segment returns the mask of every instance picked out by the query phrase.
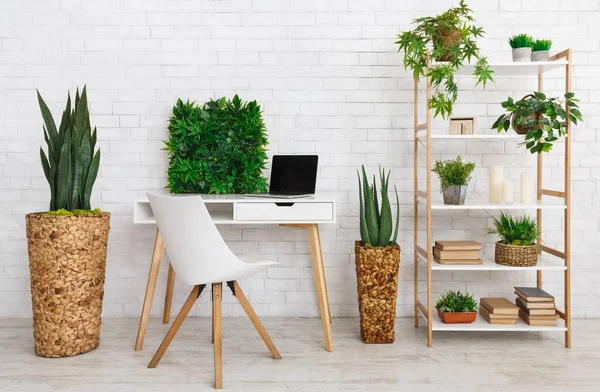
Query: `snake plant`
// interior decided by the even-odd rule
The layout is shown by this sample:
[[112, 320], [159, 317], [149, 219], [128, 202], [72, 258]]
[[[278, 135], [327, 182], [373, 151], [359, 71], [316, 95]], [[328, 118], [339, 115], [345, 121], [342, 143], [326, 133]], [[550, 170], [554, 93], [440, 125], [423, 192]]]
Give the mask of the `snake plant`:
[[373, 183], [369, 184], [365, 169], [363, 164], [362, 169], [362, 183], [361, 180], [361, 174], [357, 171], [359, 186], [360, 214], [360, 229], [362, 245], [377, 247], [384, 247], [391, 246], [397, 241], [399, 222], [399, 202], [397, 189], [394, 187], [397, 205], [396, 212], [396, 220], [393, 235], [392, 234], [393, 223], [391, 206], [388, 195], [388, 187], [391, 170], [386, 173], [385, 169], [379, 168], [380, 182], [380, 191], [381, 209], [379, 206], [378, 193], [374, 174], [373, 179]]
[[100, 150], [94, 151], [96, 143], [96, 128], [91, 131], [86, 89], [85, 85], [80, 95], [77, 88], [74, 105], [72, 108], [70, 93], [58, 128], [57, 128], [51, 113], [38, 90], [37, 95], [44, 123], [44, 137], [47, 145], [48, 155], [40, 147], [40, 153], [43, 170], [51, 190], [50, 211], [62, 209], [69, 211], [77, 209], [84, 210], [91, 210], [90, 203], [91, 192], [98, 172], [100, 160]]

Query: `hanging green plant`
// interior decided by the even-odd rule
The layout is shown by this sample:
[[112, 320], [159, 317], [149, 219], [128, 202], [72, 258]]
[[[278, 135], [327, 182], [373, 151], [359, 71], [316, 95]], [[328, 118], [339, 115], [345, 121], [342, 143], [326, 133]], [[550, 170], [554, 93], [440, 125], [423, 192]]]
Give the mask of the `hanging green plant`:
[[214, 193], [218, 194], [233, 193], [249, 193], [264, 192], [268, 190], [267, 182], [262, 173], [268, 159], [266, 149], [268, 144], [266, 127], [263, 121], [261, 109], [256, 101], [244, 102], [236, 95], [230, 100], [224, 97], [217, 100], [211, 100], [200, 107], [193, 102], [177, 100], [169, 125], [169, 140], [165, 142], [170, 161], [168, 172], [168, 187], [172, 193]]
[[[487, 81], [493, 81], [493, 72], [489, 67], [486, 57], [481, 55], [476, 39], [484, 35], [483, 29], [474, 25], [474, 19], [471, 15], [471, 11], [465, 2], [461, 0], [458, 7], [451, 8], [445, 12], [434, 17], [421, 17], [412, 22], [417, 25], [414, 30], [402, 32], [395, 43], [399, 45], [399, 51], [404, 51], [404, 63], [405, 69], [411, 69], [415, 78], [419, 79], [424, 76], [430, 77], [433, 90], [432, 96], [428, 103], [429, 107], [434, 110], [434, 117], [440, 116], [446, 118], [452, 114], [453, 106], [458, 96], [458, 87], [455, 80], [455, 71], [475, 58], [476, 62], [473, 74], [477, 80], [477, 84], [482, 84], [485, 88]], [[430, 67], [426, 73], [428, 52], [438, 62]]]

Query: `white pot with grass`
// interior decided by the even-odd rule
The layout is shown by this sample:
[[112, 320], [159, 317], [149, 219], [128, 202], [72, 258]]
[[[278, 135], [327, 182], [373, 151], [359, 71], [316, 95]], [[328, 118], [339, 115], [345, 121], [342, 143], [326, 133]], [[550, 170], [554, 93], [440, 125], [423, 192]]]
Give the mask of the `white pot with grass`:
[[532, 37], [526, 34], [519, 34], [509, 38], [509, 43], [512, 49], [512, 56], [513, 62], [530, 62], [531, 58], [532, 48], [531, 48], [533, 40]]
[[550, 40], [537, 40], [532, 43], [532, 48], [531, 61], [538, 62], [549, 61], [549, 51], [551, 47], [552, 41]]

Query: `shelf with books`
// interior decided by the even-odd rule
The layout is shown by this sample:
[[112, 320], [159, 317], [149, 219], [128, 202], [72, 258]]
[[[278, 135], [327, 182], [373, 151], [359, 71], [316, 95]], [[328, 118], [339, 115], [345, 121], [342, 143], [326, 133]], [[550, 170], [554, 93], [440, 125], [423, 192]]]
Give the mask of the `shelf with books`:
[[[435, 315], [432, 320], [432, 331], [439, 331], [473, 332], [492, 331], [521, 332], [534, 332], [538, 331], [559, 332], [567, 331], [562, 320], [557, 320], [557, 326], [529, 326], [526, 322], [519, 318], [515, 324], [490, 324], [478, 313], [476, 321], [470, 324], [445, 324]], [[420, 315], [424, 318], [426, 317], [419, 311]], [[425, 326], [428, 324], [424, 323], [422, 324]]]
[[[480, 257], [483, 262], [482, 264], [474, 264], [462, 265], [458, 264], [454, 265], [442, 264], [433, 261], [431, 267], [432, 271], [438, 270], [443, 271], [483, 271], [487, 270], [494, 271], [516, 271], [520, 270], [525, 271], [564, 271], [566, 268], [563, 260], [557, 257], [545, 254], [538, 256], [538, 262], [536, 266], [530, 267], [517, 267], [501, 265], [494, 262], [494, 254], [489, 255], [483, 254]], [[421, 255], [419, 254], [420, 261], [426, 263], [426, 259]]]

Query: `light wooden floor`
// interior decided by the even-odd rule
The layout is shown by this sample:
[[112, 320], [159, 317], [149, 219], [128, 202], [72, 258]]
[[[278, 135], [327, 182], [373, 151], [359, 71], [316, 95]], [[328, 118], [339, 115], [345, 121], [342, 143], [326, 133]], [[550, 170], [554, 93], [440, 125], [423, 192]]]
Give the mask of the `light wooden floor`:
[[[244, 318], [223, 320], [224, 390], [255, 392], [288, 391], [505, 391], [596, 391], [600, 390], [600, 320], [574, 320], [573, 349], [564, 349], [562, 333], [468, 333], [435, 332], [433, 349], [426, 348], [426, 333], [423, 329], [415, 330], [410, 319], [397, 319], [396, 343], [391, 345], [363, 345], [358, 338], [358, 319], [333, 319], [334, 353], [327, 353], [322, 348], [322, 333], [319, 319], [262, 319], [282, 355], [282, 360], [274, 360], [248, 320]], [[185, 323], [156, 369], [148, 369], [147, 365], [168, 327], [156, 319], [151, 319], [143, 352], [133, 352], [138, 319], [104, 319], [100, 347], [93, 352], [72, 358], [50, 359], [36, 357], [33, 350], [31, 320], [0, 319], [0, 391], [71, 391], [84, 392], [107, 391], [211, 391], [213, 379], [212, 346], [210, 342], [210, 319], [190, 318]]]

